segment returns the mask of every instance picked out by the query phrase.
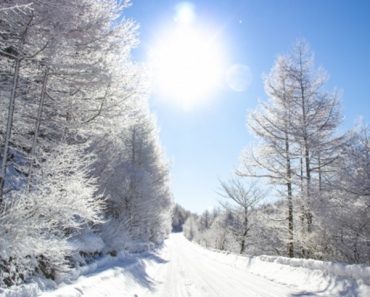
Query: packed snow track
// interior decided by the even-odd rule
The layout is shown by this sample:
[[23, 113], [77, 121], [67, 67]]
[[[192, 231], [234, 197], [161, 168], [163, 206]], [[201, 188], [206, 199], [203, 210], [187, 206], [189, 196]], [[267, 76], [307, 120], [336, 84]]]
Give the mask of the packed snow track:
[[264, 278], [250, 274], [227, 264], [216, 261], [212, 252], [187, 241], [183, 236], [176, 234], [167, 242], [168, 252], [168, 266], [165, 273], [166, 282], [160, 289], [157, 296], [170, 297], [231, 297], [260, 296], [266, 297], [291, 296], [291, 289], [270, 281]]
[[307, 286], [311, 288], [308, 279], [305, 284], [293, 282], [288, 284], [267, 276], [262, 276], [248, 269], [248, 257], [240, 266], [240, 257], [211, 251], [190, 242], [180, 234], [172, 234], [161, 249], [155, 253], [141, 254], [130, 259], [113, 259], [97, 267], [90, 272], [67, 284], [63, 284], [56, 290], [42, 293], [42, 297], [57, 297], [82, 296], [99, 297], [104, 296], [139, 297], [272, 297], [287, 296], [291, 297], [304, 296], [359, 296], [352, 283], [348, 283], [348, 287], [340, 286], [342, 291], [332, 291], [328, 285], [323, 286], [317, 286], [313, 289], [307, 290]]

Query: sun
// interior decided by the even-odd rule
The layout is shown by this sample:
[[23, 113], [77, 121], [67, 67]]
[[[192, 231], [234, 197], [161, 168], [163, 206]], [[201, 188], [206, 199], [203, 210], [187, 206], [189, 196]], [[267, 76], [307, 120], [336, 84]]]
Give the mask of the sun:
[[217, 33], [203, 28], [194, 22], [195, 15], [192, 6], [188, 5], [180, 5], [177, 10], [175, 26], [169, 29], [164, 30], [163, 34], [159, 35], [150, 52], [150, 63], [152, 70], [155, 89], [161, 98], [168, 100], [187, 110], [191, 109], [196, 106], [208, 102], [220, 86], [223, 79], [223, 57], [222, 52], [218, 43]]

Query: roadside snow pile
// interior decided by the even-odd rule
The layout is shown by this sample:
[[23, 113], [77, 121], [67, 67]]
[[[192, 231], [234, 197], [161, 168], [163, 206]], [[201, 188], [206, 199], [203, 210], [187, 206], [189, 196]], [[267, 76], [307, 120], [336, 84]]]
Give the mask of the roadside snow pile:
[[340, 263], [335, 263], [312, 260], [300, 259], [293, 259], [281, 257], [259, 256], [261, 257], [249, 257], [243, 260], [248, 270], [252, 273], [265, 277], [271, 280], [286, 284], [293, 284], [301, 288], [312, 291], [329, 293], [332, 296], [370, 296], [370, 268], [359, 265], [348, 265]]
[[40, 277], [31, 277], [26, 283], [6, 288], [0, 288], [0, 297], [36, 297], [43, 293], [46, 297], [50, 292], [57, 290], [63, 292], [58, 296], [76, 296], [68, 291], [67, 295], [65, 287], [72, 284], [81, 277], [81, 279], [89, 275], [103, 272], [107, 270], [106, 274], [111, 273], [108, 271], [120, 271], [121, 275], [115, 280], [122, 283], [127, 282], [133, 282], [131, 269], [135, 269], [143, 264], [142, 259], [150, 258], [151, 252], [154, 248], [153, 244], [142, 242], [130, 243], [126, 243], [126, 250], [121, 252], [111, 251], [105, 248], [105, 244], [101, 237], [91, 232], [87, 231], [82, 234], [78, 234], [78, 236], [70, 238], [68, 241], [70, 248], [75, 252], [71, 253], [70, 262], [74, 267], [68, 271], [64, 272], [58, 272], [55, 277], [55, 281]]
[[316, 260], [308, 259], [295, 259], [283, 257], [269, 256], [260, 256], [259, 259], [263, 262], [267, 262], [285, 265], [288, 265], [292, 267], [305, 268], [312, 270], [319, 270], [328, 274], [334, 275], [340, 277], [347, 278], [351, 278], [360, 281], [369, 286], [370, 286], [370, 267], [363, 265], [351, 265], [342, 263], [334, 262], [328, 262]]
[[75, 268], [68, 272], [64, 273], [58, 274], [55, 282], [53, 281], [42, 278], [33, 278], [29, 284], [24, 284], [17, 286], [13, 286], [6, 289], [0, 288], [0, 297], [35, 297], [46, 291], [55, 290], [56, 288], [65, 286], [65, 284], [70, 284], [77, 280], [81, 276], [90, 274], [105, 270], [110, 267], [118, 266], [125, 267], [133, 265], [138, 261], [137, 257], [130, 256], [124, 252], [121, 252], [115, 257], [108, 255], [88, 265]]
[[325, 296], [356, 296], [370, 296], [370, 267], [363, 265], [352, 265], [341, 263], [327, 262], [309, 259], [301, 259], [272, 256], [242, 256], [213, 250], [213, 254], [214, 260], [234, 267], [241, 270], [246, 270], [251, 273], [282, 284], [294, 286], [301, 288], [309, 292], [315, 291], [320, 297], [320, 292]]
[[[75, 274], [71, 274], [64, 278], [63, 282], [59, 284], [56, 289], [42, 290], [41, 297], [72, 297], [87, 296], [91, 297], [112, 296], [136, 296], [146, 296], [153, 286], [151, 279], [148, 275], [152, 270], [158, 269], [157, 264], [157, 257], [154, 253], [148, 252], [134, 255], [121, 252], [115, 257], [107, 256], [89, 265], [80, 268]], [[28, 296], [14, 296], [17, 297], [30, 297]]]

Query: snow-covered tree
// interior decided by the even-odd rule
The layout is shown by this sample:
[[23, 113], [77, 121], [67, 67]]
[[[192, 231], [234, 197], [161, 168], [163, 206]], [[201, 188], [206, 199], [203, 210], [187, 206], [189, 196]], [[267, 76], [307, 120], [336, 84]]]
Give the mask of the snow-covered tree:
[[338, 136], [337, 129], [341, 120], [341, 115], [339, 111], [339, 98], [337, 92], [328, 92], [324, 88], [328, 76], [322, 69], [315, 69], [313, 55], [306, 42], [298, 42], [289, 56], [288, 74], [291, 79], [290, 83], [292, 90], [292, 115], [291, 119], [293, 142], [300, 153], [299, 162], [296, 166], [296, 171], [298, 179], [296, 183], [300, 193], [299, 198], [301, 224], [298, 224], [300, 230], [297, 234], [303, 256], [312, 256], [315, 252], [315, 240], [318, 230], [315, 235], [314, 228], [318, 227], [314, 220], [314, 216], [318, 216], [319, 214], [325, 188], [324, 182], [331, 170], [331, 166], [338, 157], [340, 149], [345, 140], [345, 136]]
[[[0, 162], [1, 166], [0, 181], [0, 234], [0, 262], [1, 270], [0, 283], [8, 285], [18, 281], [9, 271], [19, 271], [20, 278], [28, 277], [21, 270], [52, 276], [56, 270], [61, 269], [71, 254], [70, 236], [75, 241], [89, 232], [98, 230], [114, 233], [114, 238], [122, 238], [122, 242], [135, 239], [159, 244], [170, 231], [171, 197], [168, 180], [168, 168], [161, 150], [155, 125], [144, 101], [147, 95], [146, 80], [141, 66], [132, 62], [130, 53], [138, 43], [136, 23], [123, 17], [122, 11], [129, 5], [129, 1], [50, 1], [38, 0], [34, 1], [12, 0], [0, 4]], [[125, 209], [124, 202], [118, 208], [114, 201], [127, 201], [122, 197], [130, 197], [131, 207]], [[108, 228], [117, 217], [122, 218], [117, 229]], [[101, 220], [104, 213], [107, 220]]]
[[370, 145], [369, 128], [362, 124], [358, 127], [352, 133], [351, 141], [343, 149], [340, 158], [336, 161], [335, 172], [331, 177], [330, 182], [331, 188], [329, 193], [325, 197], [325, 202], [322, 206], [326, 213], [320, 218], [328, 235], [323, 243], [327, 248], [328, 257], [356, 263], [370, 263], [370, 245], [369, 241], [370, 227], [370, 218], [369, 214], [370, 202]]
[[194, 215], [190, 215], [187, 219], [183, 227], [184, 236], [190, 240], [193, 241], [197, 241], [197, 240], [199, 236], [199, 228], [197, 220], [197, 217]]
[[245, 253], [248, 243], [251, 229], [255, 227], [252, 219], [251, 213], [258, 203], [263, 199], [264, 195], [260, 188], [254, 183], [246, 185], [239, 179], [234, 178], [228, 182], [220, 182], [222, 190], [220, 194], [226, 201], [223, 205], [229, 212], [232, 212], [237, 219], [231, 229], [240, 247], [238, 252], [241, 254]]
[[[127, 239], [126, 244], [130, 244], [130, 241], [141, 242], [152, 242], [157, 243], [162, 241], [170, 231], [171, 221], [172, 197], [169, 188], [169, 179], [168, 166], [165, 161], [164, 156], [159, 144], [158, 133], [152, 116], [147, 109], [145, 101], [136, 99], [131, 108], [133, 108], [134, 103], [139, 104], [132, 111], [131, 123], [126, 125], [114, 138], [108, 137], [103, 138], [100, 143], [96, 143], [93, 147], [99, 156], [95, 166], [95, 173], [99, 180], [101, 192], [108, 197], [108, 207], [106, 215], [110, 220], [102, 230], [111, 230], [106, 233], [105, 240], [111, 243], [115, 249], [124, 247], [125, 243], [116, 235], [123, 231]], [[107, 146], [112, 147], [111, 151], [105, 151]]]
[[175, 232], [182, 232], [183, 230], [183, 226], [185, 222], [190, 215], [190, 212], [186, 210], [181, 206], [179, 204], [175, 204], [174, 209], [173, 207], [172, 222], [172, 231]]
[[250, 128], [260, 140], [260, 146], [257, 152], [245, 151], [242, 169], [238, 171], [238, 175], [266, 178], [273, 184], [277, 186], [282, 186], [286, 189], [278, 192], [287, 199], [287, 216], [289, 238], [287, 244], [288, 255], [292, 258], [294, 254], [293, 201], [293, 178], [295, 173], [293, 163], [296, 156], [295, 148], [292, 143], [292, 125], [291, 121], [292, 113], [292, 89], [290, 85], [290, 78], [288, 72], [289, 62], [286, 57], [279, 57], [270, 73], [265, 79], [265, 91], [269, 98], [269, 102], [261, 103], [259, 108], [252, 112], [249, 116], [248, 124]]
[[[42, 164], [36, 173], [35, 183], [32, 192], [18, 191], [14, 193], [14, 197], [7, 202], [0, 215], [0, 229], [1, 237], [0, 244], [1, 248], [0, 259], [9, 265], [6, 270], [20, 271], [19, 276], [24, 269], [23, 277], [27, 277], [27, 271], [31, 274], [40, 269], [40, 265], [47, 271], [40, 271], [50, 277], [54, 277], [56, 271], [66, 269], [66, 257], [71, 251], [67, 240], [69, 236], [77, 232], [82, 228], [92, 224], [100, 223], [103, 204], [103, 200], [96, 196], [97, 189], [95, 180], [89, 177], [88, 168], [90, 164], [89, 156], [75, 145], [62, 145], [47, 154], [51, 156], [45, 156], [49, 161]], [[8, 272], [7, 276], [2, 275], [5, 279], [10, 278], [17, 282], [17, 276]], [[35, 261], [35, 259], [43, 259], [43, 261]]]
[[[265, 80], [265, 91], [269, 98], [268, 102], [262, 102], [259, 107], [249, 115], [248, 125], [259, 140], [259, 148], [255, 151], [246, 151], [243, 157], [242, 166], [237, 174], [241, 175], [267, 178], [279, 195], [287, 199], [288, 243], [288, 254], [291, 258], [295, 252], [312, 255], [314, 243], [312, 238], [314, 212], [318, 209], [327, 176], [331, 171], [330, 167], [338, 157], [340, 149], [346, 137], [337, 137], [337, 128], [340, 122], [339, 101], [337, 94], [323, 90], [327, 77], [322, 70], [316, 70], [313, 63], [313, 56], [306, 42], [297, 42], [291, 54], [279, 57], [270, 73]], [[295, 250], [294, 241], [299, 246]]]

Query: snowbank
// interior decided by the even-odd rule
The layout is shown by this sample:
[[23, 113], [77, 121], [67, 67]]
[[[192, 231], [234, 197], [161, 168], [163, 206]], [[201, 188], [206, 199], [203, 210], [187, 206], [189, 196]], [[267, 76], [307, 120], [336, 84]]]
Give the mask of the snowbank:
[[[363, 265], [352, 265], [341, 263], [320, 261], [309, 259], [290, 258], [275, 256], [242, 256], [235, 254], [213, 250], [213, 257], [215, 261], [230, 265], [238, 269], [245, 270], [273, 281], [286, 285], [296, 286], [304, 289], [308, 292], [314, 291], [318, 294], [322, 293], [326, 296], [356, 296], [370, 296], [370, 267]], [[199, 246], [202, 251], [206, 249], [203, 247]], [[209, 254], [204, 251], [205, 255]]]
[[350, 278], [360, 281], [369, 286], [370, 286], [370, 267], [363, 265], [351, 265], [342, 263], [334, 262], [328, 262], [316, 260], [308, 259], [299, 259], [282, 257], [270, 256], [259, 256], [259, 260], [263, 262], [267, 262], [285, 265], [288, 265], [292, 267], [297, 267], [306, 268], [310, 270], [319, 270], [328, 274], [334, 275], [339, 277]]
[[5, 289], [0, 288], [0, 297], [34, 297], [39, 296], [42, 292], [47, 291], [54, 290], [58, 287], [67, 284], [71, 284], [81, 276], [86, 275], [100, 271], [112, 266], [116, 265], [129, 266], [132, 264], [137, 263], [137, 259], [123, 252], [121, 252], [115, 257], [108, 255], [88, 265], [83, 266], [75, 268], [68, 272], [59, 274], [55, 282], [47, 279], [41, 278], [33, 278], [29, 284], [25, 284], [17, 286], [13, 286], [9, 288]]

